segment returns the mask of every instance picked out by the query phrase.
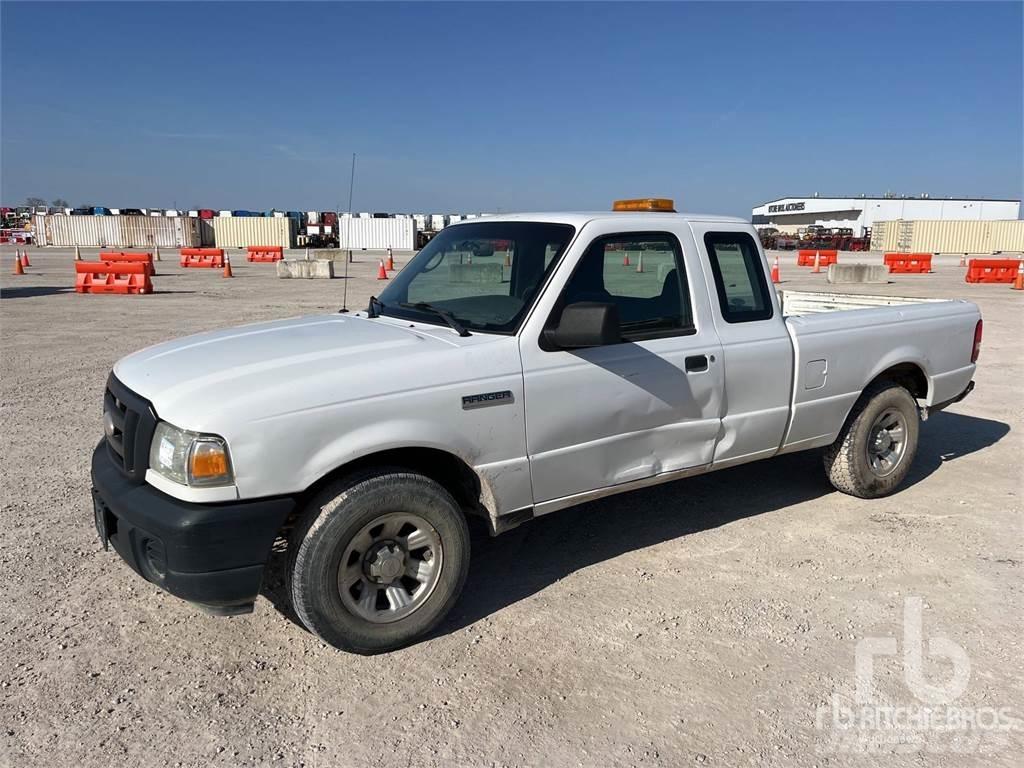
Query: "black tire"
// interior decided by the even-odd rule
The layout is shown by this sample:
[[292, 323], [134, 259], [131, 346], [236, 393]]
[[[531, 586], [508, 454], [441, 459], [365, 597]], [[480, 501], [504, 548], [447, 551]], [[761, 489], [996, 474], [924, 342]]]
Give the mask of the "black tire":
[[[905, 387], [890, 381], [883, 381], [870, 385], [858, 399], [836, 441], [824, 451], [824, 465], [831, 484], [839, 491], [857, 497], [866, 499], [883, 497], [895, 491], [906, 477], [916, 453], [919, 430], [917, 402]], [[876, 422], [884, 413], [901, 413], [905, 424], [906, 443], [894, 468], [882, 476], [872, 467], [867, 447]]]
[[[383, 468], [347, 478], [326, 488], [312, 500], [290, 538], [288, 567], [289, 591], [295, 612], [306, 628], [330, 645], [343, 650], [366, 654], [384, 652], [402, 647], [422, 637], [442, 620], [457, 600], [467, 577], [470, 555], [469, 533], [464, 515], [456, 501], [442, 486], [425, 476], [397, 468]], [[436, 585], [413, 612], [389, 623], [376, 623], [360, 616], [343, 602], [338, 580], [342, 557], [352, 540], [378, 517], [389, 512], [415, 515], [430, 523], [439, 538], [443, 553]]]

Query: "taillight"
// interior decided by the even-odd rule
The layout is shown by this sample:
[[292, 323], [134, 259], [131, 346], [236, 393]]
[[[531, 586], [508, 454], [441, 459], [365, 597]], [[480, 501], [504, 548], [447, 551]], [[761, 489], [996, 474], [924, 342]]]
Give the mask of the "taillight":
[[974, 363], [978, 360], [980, 353], [983, 330], [983, 322], [980, 318], [976, 325], [974, 336], [973, 346], [971, 358], [971, 362]]

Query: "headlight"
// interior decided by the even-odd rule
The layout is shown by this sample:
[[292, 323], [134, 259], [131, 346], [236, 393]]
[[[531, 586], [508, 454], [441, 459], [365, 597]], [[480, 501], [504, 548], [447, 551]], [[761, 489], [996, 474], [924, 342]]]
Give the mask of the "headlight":
[[233, 482], [233, 473], [225, 441], [218, 436], [202, 434], [180, 429], [166, 422], [160, 422], [155, 429], [151, 446], [149, 464], [152, 469], [168, 479], [181, 484], [192, 486], [207, 486], [226, 485]]

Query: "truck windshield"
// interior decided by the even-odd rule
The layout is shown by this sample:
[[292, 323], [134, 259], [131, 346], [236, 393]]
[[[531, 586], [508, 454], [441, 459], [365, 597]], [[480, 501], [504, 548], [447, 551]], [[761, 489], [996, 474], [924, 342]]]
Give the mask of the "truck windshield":
[[547, 275], [572, 239], [575, 231], [570, 225], [530, 222], [485, 222], [455, 225], [443, 230], [428, 243], [382, 292], [372, 309], [375, 313], [443, 326], [444, 320], [426, 306], [442, 310], [467, 329], [489, 333], [514, 334]]

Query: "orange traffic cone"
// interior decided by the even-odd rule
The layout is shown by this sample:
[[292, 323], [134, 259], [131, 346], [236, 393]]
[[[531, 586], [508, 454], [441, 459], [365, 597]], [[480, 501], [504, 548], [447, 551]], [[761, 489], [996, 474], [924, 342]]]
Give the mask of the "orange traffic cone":
[[20, 257], [16, 252], [16, 259], [15, 268], [13, 272], [14, 275], [24, 275], [25, 273], [23, 265]]
[[1019, 263], [1018, 268], [1013, 286], [1012, 285], [1013, 290], [1024, 291], [1024, 259], [1021, 259]]
[[23, 250], [21, 253], [21, 259], [23, 267], [27, 268], [31, 266], [27, 250]]
[[390, 247], [387, 250], [387, 256], [386, 271], [394, 271], [394, 264], [392, 250]]
[[628, 252], [626, 252], [624, 256], [623, 262], [623, 266], [627, 267], [631, 266], [631, 264]]
[[78, 261], [82, 260], [81, 254], [80, 252], [80, 248], [77, 244], [75, 247], [75, 251], [74, 260]]
[[776, 256], [771, 270], [771, 279], [773, 284], [777, 284], [781, 283], [779, 258], [780, 257]]
[[815, 254], [814, 265], [811, 273], [820, 273], [821, 269], [820, 268], [820, 252], [815, 250]]
[[384, 261], [380, 259], [379, 263], [379, 267], [377, 277], [378, 280], [387, 280], [388, 278], [385, 267]]
[[230, 262], [230, 258], [229, 255], [225, 254], [225, 260], [223, 272], [223, 278], [232, 278], [233, 274]]
[[504, 261], [504, 266], [507, 267], [511, 267], [511, 260], [509, 252], [506, 251], [506, 253]]

